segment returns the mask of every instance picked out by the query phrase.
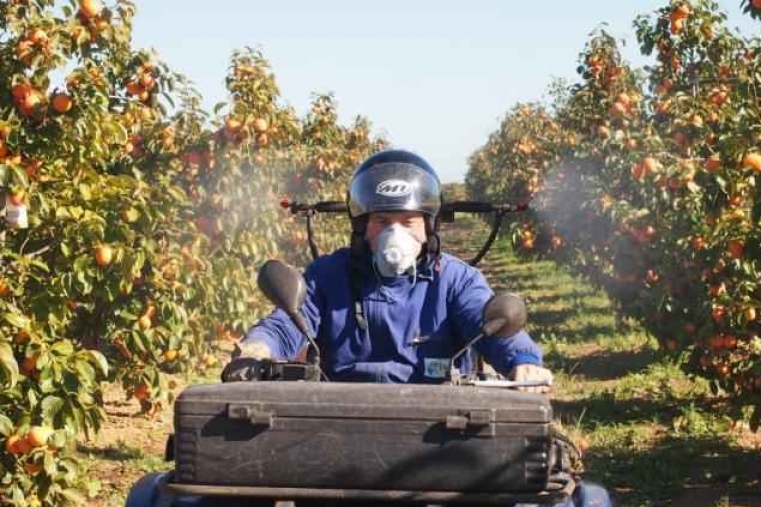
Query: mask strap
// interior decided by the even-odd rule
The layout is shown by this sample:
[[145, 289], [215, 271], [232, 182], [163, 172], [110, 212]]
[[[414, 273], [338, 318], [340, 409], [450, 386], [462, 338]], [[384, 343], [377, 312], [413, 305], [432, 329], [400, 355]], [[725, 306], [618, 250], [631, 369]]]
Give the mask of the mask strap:
[[416, 261], [413, 265], [413, 281], [412, 285], [411, 290], [414, 289], [415, 286], [417, 282], [417, 263]]

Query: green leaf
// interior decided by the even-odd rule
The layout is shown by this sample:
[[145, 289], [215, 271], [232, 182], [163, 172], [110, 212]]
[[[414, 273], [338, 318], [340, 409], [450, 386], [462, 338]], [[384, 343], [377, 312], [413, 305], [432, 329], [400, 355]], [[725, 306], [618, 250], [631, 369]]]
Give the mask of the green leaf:
[[95, 378], [95, 370], [92, 365], [87, 362], [83, 360], [77, 360], [75, 363], [75, 367], [77, 374], [78, 378], [82, 380], [82, 385], [90, 385]]
[[73, 354], [74, 350], [72, 343], [68, 340], [62, 340], [55, 343], [51, 348], [51, 352], [58, 354], [56, 355], [67, 356]]
[[0, 366], [5, 371], [5, 375], [8, 379], [8, 388], [12, 388], [18, 382], [19, 374], [18, 366], [11, 347], [8, 343], [0, 343]]
[[46, 396], [41, 402], [41, 411], [43, 420], [48, 421], [52, 421], [58, 413], [64, 406], [64, 401], [62, 398], [55, 396]]
[[78, 186], [79, 193], [85, 201], [88, 201], [92, 199], [92, 194], [90, 186], [86, 184], [83, 183]]
[[21, 329], [26, 329], [30, 326], [31, 322], [29, 318], [21, 314], [15, 313], [5, 313], [4, 316], [4, 320], [12, 326]]
[[182, 189], [176, 186], [171, 186], [166, 189], [167, 193], [176, 201], [184, 202], [187, 200], [187, 196]]
[[131, 223], [136, 221], [139, 219], [140, 215], [139, 211], [135, 208], [134, 207], [130, 207], [124, 212], [125, 218], [127, 221]]
[[3, 436], [7, 436], [12, 434], [14, 430], [14, 426], [12, 421], [6, 416], [0, 413], [0, 432]]
[[216, 104], [215, 104], [213, 108], [213, 114], [218, 115], [221, 110], [225, 108], [228, 104], [225, 102], [220, 102]]
[[84, 213], [84, 209], [78, 206], [73, 206], [68, 208], [68, 210], [69, 214], [72, 218], [77, 219], [81, 218]]
[[109, 369], [108, 363], [104, 355], [98, 351], [94, 350], [88, 350], [87, 352], [90, 354], [93, 362], [103, 375], [103, 376], [107, 378]]
[[13, 181], [14, 180], [24, 187], [28, 187], [28, 180], [26, 172], [21, 168], [17, 166], [9, 166]]

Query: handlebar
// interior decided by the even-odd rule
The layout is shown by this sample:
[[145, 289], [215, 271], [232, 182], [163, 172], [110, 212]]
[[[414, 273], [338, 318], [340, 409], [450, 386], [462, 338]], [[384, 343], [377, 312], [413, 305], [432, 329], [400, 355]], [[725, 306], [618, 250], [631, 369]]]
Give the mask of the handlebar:
[[[443, 203], [440, 210], [440, 214], [445, 215], [451, 214], [456, 212], [467, 213], [486, 213], [495, 212], [504, 213], [520, 211], [525, 211], [529, 208], [527, 204], [495, 204], [477, 201], [455, 201]], [[284, 199], [279, 203], [282, 208], [290, 210], [292, 214], [304, 214], [317, 212], [324, 213], [348, 213], [348, 207], [346, 203], [342, 201], [321, 201], [313, 204], [301, 203]]]
[[[528, 204], [495, 204], [477, 201], [453, 201], [442, 204], [439, 214], [441, 222], [448, 223], [454, 222], [456, 213], [494, 213], [494, 218], [489, 236], [475, 257], [468, 261], [471, 266], [476, 266], [485, 255], [495, 240], [500, 228], [503, 216], [508, 213], [528, 210]], [[314, 239], [314, 233], [312, 223], [313, 218], [316, 213], [349, 213], [347, 202], [341, 201], [321, 201], [313, 204], [301, 203], [285, 198], [280, 201], [281, 208], [288, 210], [294, 215], [306, 216], [306, 223], [308, 243], [312, 257], [316, 259], [319, 255], [318, 247]]]

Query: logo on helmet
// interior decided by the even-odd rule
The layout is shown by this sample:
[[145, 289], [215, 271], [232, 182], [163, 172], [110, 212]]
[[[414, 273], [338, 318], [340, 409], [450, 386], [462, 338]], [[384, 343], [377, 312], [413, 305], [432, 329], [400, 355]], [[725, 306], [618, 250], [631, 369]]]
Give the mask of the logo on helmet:
[[408, 195], [412, 192], [412, 185], [407, 181], [396, 179], [386, 180], [378, 184], [376, 188], [376, 194], [389, 197], [398, 197]]

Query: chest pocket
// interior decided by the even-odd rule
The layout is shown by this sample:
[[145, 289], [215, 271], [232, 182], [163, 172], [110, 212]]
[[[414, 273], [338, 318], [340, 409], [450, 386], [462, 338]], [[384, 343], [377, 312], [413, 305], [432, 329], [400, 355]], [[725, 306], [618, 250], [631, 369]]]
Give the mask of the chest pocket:
[[[430, 380], [445, 378], [448, 373], [450, 360], [457, 350], [456, 338], [446, 321], [434, 329], [428, 328], [429, 333], [419, 333], [410, 340], [410, 346], [414, 348], [417, 359], [417, 368], [421, 377]], [[426, 330], [424, 325], [422, 330]]]

